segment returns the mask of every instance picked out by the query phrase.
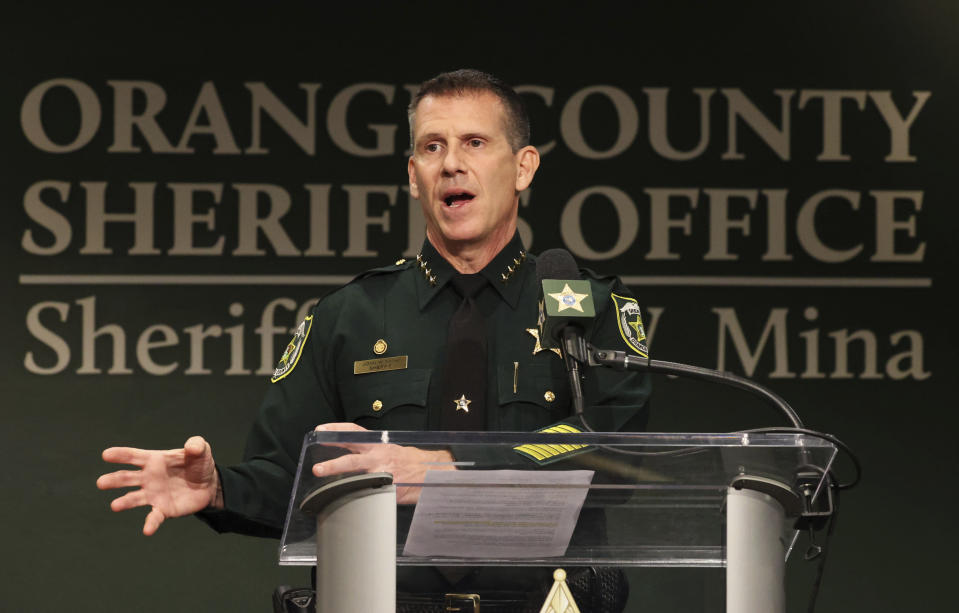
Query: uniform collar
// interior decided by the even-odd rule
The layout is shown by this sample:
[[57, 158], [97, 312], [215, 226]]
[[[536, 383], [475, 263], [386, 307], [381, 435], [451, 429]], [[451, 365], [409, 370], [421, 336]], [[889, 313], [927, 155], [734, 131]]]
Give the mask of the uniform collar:
[[[482, 274], [497, 291], [502, 299], [515, 309], [518, 304], [525, 276], [530, 273], [532, 267], [522, 242], [517, 231], [510, 241], [479, 274]], [[437, 251], [427, 238], [414, 264], [419, 305], [421, 310], [445, 287], [457, 272]]]

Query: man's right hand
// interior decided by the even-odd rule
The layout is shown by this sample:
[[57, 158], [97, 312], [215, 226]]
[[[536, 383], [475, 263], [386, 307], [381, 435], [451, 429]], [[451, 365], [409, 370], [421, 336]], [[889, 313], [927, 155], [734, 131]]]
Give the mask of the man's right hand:
[[192, 514], [208, 507], [223, 508], [223, 501], [210, 445], [201, 437], [195, 436], [187, 440], [183, 449], [159, 450], [148, 450], [125, 447], [112, 447], [103, 451], [102, 456], [106, 462], [136, 465], [140, 470], [122, 470], [102, 475], [97, 479], [97, 487], [102, 490], [129, 487], [138, 488], [111, 501], [111, 509], [116, 512], [149, 505], [152, 509], [146, 518], [143, 528], [143, 535], [153, 535], [165, 519]]

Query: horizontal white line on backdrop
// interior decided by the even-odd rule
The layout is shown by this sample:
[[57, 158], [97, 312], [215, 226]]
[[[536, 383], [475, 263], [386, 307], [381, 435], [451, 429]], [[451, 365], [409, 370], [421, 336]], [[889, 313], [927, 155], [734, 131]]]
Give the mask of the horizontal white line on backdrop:
[[171, 274], [117, 275], [111, 274], [35, 275], [20, 275], [20, 285], [196, 285], [342, 285], [354, 279], [354, 275], [179, 275]]
[[927, 288], [932, 286], [932, 278], [914, 278], [900, 277], [896, 278], [868, 277], [764, 277], [726, 276], [622, 276], [623, 283], [629, 285], [711, 286], [795, 287], [865, 287], [888, 288], [922, 287]]
[[[55, 275], [23, 274], [18, 277], [20, 285], [257, 285], [342, 285], [352, 280], [354, 275], [141, 275], [77, 274]], [[885, 277], [783, 277], [719, 276], [622, 276], [623, 282], [628, 285], [651, 286], [710, 286], [787, 287], [927, 288], [932, 286], [932, 278]]]

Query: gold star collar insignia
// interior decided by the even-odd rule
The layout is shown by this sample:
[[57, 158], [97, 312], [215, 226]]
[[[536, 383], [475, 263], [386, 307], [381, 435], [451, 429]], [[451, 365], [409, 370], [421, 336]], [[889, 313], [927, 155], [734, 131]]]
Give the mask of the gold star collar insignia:
[[549, 296], [558, 301], [558, 311], [561, 312], [568, 309], [572, 309], [580, 312], [584, 312], [581, 303], [583, 299], [587, 297], [587, 294], [574, 293], [567, 282], [561, 292], [555, 293], [550, 293]]

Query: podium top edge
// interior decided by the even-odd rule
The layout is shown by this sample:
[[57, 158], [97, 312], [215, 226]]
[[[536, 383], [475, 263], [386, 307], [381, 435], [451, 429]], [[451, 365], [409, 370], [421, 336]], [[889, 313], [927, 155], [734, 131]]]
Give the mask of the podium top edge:
[[610, 445], [662, 447], [786, 447], [805, 448], [822, 447], [831, 448], [835, 445], [822, 437], [809, 434], [784, 432], [679, 433], [671, 432], [612, 432], [551, 433], [482, 431], [418, 431], [368, 430], [364, 431], [311, 431], [304, 437], [307, 444], [337, 443], [431, 445], [522, 445], [536, 442], [569, 443], [579, 443], [591, 445]]

